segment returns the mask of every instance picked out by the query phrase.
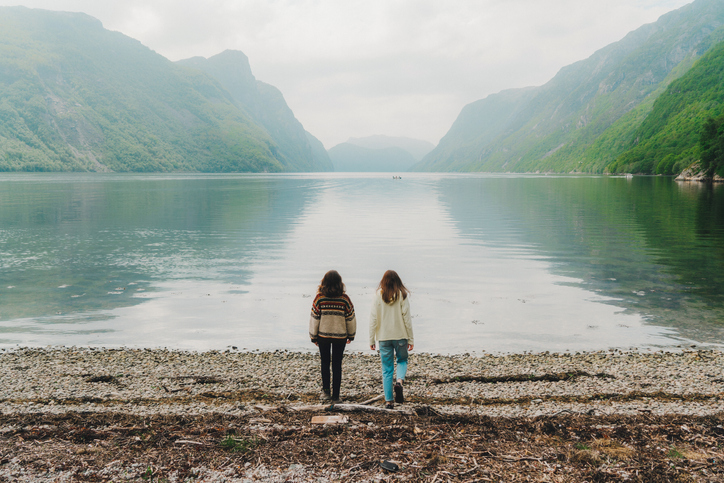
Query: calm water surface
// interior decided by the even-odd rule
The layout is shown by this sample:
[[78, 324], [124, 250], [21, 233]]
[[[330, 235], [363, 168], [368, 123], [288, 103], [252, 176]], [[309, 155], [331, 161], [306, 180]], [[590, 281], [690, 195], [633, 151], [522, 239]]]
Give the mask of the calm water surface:
[[0, 346], [74, 345], [160, 347], [191, 349], [311, 349], [307, 334], [308, 311], [317, 285], [325, 271], [336, 268], [341, 273], [358, 314], [358, 336], [349, 349], [367, 349], [368, 312], [376, 286], [385, 269], [396, 269], [410, 289], [417, 349], [428, 352], [454, 353], [674, 347], [691, 343], [719, 346], [724, 339], [724, 187], [678, 183], [668, 178], [513, 176], [405, 175], [399, 181], [386, 174], [270, 175], [14, 175], [0, 175]]

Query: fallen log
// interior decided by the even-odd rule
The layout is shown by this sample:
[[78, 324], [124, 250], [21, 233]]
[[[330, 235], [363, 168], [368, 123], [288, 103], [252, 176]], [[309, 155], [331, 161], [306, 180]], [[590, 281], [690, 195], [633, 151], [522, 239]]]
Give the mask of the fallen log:
[[291, 406], [289, 406], [284, 409], [291, 411], [331, 411], [354, 412], [376, 412], [411, 415], [416, 415], [415, 411], [411, 408], [389, 409], [383, 407], [363, 405], [364, 404], [350, 404], [345, 403], [341, 404], [323, 405]]

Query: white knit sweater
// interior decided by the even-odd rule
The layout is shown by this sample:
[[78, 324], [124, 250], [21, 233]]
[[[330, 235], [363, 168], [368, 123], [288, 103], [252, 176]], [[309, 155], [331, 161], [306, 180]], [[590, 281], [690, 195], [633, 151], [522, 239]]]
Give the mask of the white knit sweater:
[[375, 345], [376, 341], [396, 340], [407, 339], [408, 344], [414, 344], [414, 339], [410, 313], [409, 298], [403, 299], [401, 293], [398, 296], [396, 301], [389, 305], [383, 301], [381, 291], [377, 290], [370, 314], [369, 336], [370, 334], [370, 346]]

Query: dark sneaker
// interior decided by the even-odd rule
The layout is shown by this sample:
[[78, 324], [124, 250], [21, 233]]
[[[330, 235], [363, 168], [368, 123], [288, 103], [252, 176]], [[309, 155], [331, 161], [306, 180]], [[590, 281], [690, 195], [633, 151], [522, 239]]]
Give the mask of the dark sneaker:
[[394, 409], [394, 404], [392, 403], [388, 403], [385, 405], [385, 409]]
[[403, 388], [402, 384], [398, 381], [395, 385], [394, 388], [394, 392], [395, 402], [399, 404], [403, 404], [404, 402]]

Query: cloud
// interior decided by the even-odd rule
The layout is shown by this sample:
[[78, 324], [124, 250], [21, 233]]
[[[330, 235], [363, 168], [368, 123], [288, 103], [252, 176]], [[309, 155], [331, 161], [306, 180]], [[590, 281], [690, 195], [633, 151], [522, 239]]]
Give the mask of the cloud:
[[279, 88], [300, 121], [329, 147], [352, 137], [380, 134], [407, 136], [436, 142], [443, 136], [465, 104], [507, 88], [547, 83], [561, 67], [590, 56], [595, 51], [622, 38], [628, 33], [691, 0], [410, 0], [179, 0], [20, 0], [29, 7], [85, 12], [101, 20], [106, 28], [128, 34], [173, 61], [198, 55], [207, 57], [228, 49], [241, 49], [249, 58], [255, 77]]

